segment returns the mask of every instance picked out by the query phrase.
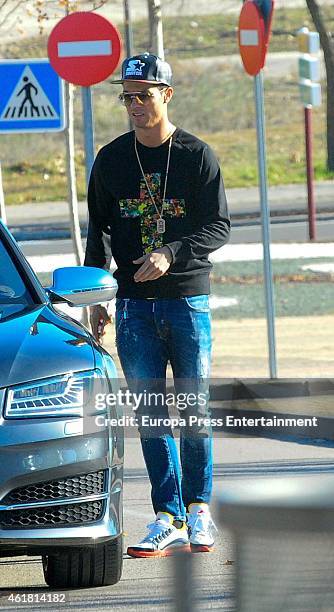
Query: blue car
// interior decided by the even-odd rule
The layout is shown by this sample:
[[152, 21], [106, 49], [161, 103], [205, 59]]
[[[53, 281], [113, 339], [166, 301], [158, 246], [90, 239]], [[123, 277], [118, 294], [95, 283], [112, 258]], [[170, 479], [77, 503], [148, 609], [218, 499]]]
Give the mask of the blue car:
[[95, 393], [117, 393], [117, 373], [111, 357], [95, 340], [83, 325], [57, 310], [54, 305], [64, 303], [73, 306], [87, 306], [107, 301], [116, 296], [117, 285], [111, 274], [101, 269], [84, 267], [62, 268], [54, 270], [52, 287], [44, 290], [8, 229], [0, 222], [0, 556], [41, 555], [46, 583], [52, 587], [89, 587], [115, 584], [120, 578], [122, 570], [122, 499], [123, 473], [123, 430], [118, 425], [118, 407], [108, 407], [105, 412], [106, 419], [96, 418]]

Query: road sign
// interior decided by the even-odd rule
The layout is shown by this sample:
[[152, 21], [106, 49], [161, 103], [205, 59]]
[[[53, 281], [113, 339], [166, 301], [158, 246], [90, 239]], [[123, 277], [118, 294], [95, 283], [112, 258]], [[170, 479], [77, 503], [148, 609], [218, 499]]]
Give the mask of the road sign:
[[63, 18], [55, 27], [50, 34], [48, 42], [48, 55], [51, 63], [56, 72], [65, 80], [76, 85], [89, 86], [105, 80], [110, 75], [115, 71], [119, 62], [121, 51], [121, 39], [117, 28], [107, 19], [93, 12], [75, 12]]
[[312, 57], [311, 55], [305, 54], [300, 57], [298, 62], [299, 68], [299, 79], [308, 79], [312, 81], [318, 82], [320, 79], [320, 62], [319, 58]]
[[299, 83], [299, 87], [301, 100], [305, 108], [306, 107], [321, 106], [322, 101], [321, 92], [321, 85], [318, 83], [314, 83], [309, 80], [301, 80]]
[[[321, 86], [318, 82], [320, 79], [320, 60], [317, 56], [320, 48], [320, 40], [318, 32], [310, 32], [307, 27], [302, 27], [297, 33], [298, 44], [301, 54], [298, 61], [299, 73], [299, 87], [301, 100], [304, 107], [309, 110], [312, 106], [321, 106]], [[312, 53], [316, 55], [315, 58]]]
[[265, 25], [265, 44], [268, 46], [271, 30], [271, 25], [273, 13], [274, 4], [274, 0], [254, 0], [258, 7], [263, 17]]
[[301, 53], [317, 54], [320, 49], [320, 38], [318, 32], [310, 32], [307, 27], [302, 27], [297, 33], [298, 46]]
[[4, 133], [61, 131], [65, 128], [64, 111], [64, 98], [63, 83], [47, 59], [36, 59], [0, 60], [0, 132]]
[[256, 3], [251, 0], [247, 0], [243, 5], [240, 13], [238, 35], [240, 53], [244, 67], [247, 73], [254, 77], [263, 68], [265, 60], [265, 53], [266, 49], [265, 42], [265, 26], [264, 19]]

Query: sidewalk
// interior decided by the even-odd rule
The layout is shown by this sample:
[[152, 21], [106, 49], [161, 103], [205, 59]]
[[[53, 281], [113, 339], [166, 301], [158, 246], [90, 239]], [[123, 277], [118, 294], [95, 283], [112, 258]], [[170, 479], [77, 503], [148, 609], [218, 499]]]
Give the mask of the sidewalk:
[[[334, 315], [315, 315], [305, 316], [275, 317], [277, 370], [279, 378], [327, 378], [332, 379], [334, 375]], [[249, 318], [239, 319], [217, 319], [212, 321], [212, 355], [211, 378], [268, 378], [269, 371], [267, 322], [265, 317], [254, 319]], [[116, 350], [114, 325], [110, 325], [107, 330], [103, 345], [112, 356], [120, 373], [121, 369]]]

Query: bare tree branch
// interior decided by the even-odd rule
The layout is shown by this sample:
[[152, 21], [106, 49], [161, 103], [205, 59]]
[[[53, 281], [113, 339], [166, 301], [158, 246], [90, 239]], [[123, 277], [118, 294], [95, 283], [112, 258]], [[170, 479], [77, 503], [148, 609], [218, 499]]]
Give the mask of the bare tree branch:
[[94, 1], [94, 6], [92, 10], [97, 10], [102, 7], [106, 4], [107, 0], [101, 0], [99, 4], [96, 4]]
[[[25, 0], [18, 0], [11, 10], [8, 10], [8, 11], [5, 16], [4, 16], [0, 22], [0, 27], [4, 25], [8, 19], [19, 7], [21, 5], [25, 3]], [[7, 0], [4, 0], [1, 5], [0, 7], [0, 11], [6, 6], [7, 2]]]

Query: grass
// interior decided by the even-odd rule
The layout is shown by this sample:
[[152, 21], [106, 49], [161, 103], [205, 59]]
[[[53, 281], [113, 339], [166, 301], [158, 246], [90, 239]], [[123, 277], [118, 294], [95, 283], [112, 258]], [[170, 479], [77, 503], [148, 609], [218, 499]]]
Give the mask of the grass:
[[[291, 316], [296, 313], [300, 316], [308, 316], [328, 314], [334, 314], [333, 303], [334, 294], [333, 287], [333, 283], [322, 283], [320, 296], [319, 294], [319, 282], [297, 283], [276, 283], [274, 288], [275, 296], [275, 304], [276, 314], [278, 317]], [[225, 287], [214, 284], [212, 286], [212, 293], [217, 296], [223, 296], [227, 298], [236, 298], [239, 303], [235, 306], [225, 307], [213, 311], [213, 319], [242, 319], [247, 317], [256, 318], [260, 318], [265, 316], [264, 288], [263, 283], [245, 286], [239, 285], [230, 286]]]
[[[165, 53], [170, 59], [203, 56], [226, 55], [238, 53], [237, 31], [238, 25], [238, 13], [221, 14], [164, 17], [163, 24]], [[297, 49], [296, 38], [296, 31], [305, 25], [314, 30], [313, 23], [306, 6], [298, 9], [277, 9], [274, 14], [270, 51], [293, 51]], [[6, 57], [32, 57], [42, 57], [45, 53], [46, 35], [30, 40], [28, 51], [26, 42], [18, 39], [5, 48]], [[147, 20], [138, 20], [133, 23], [133, 32], [134, 52], [139, 52], [149, 47], [149, 33]], [[323, 6], [322, 11], [326, 23], [332, 25], [334, 21], [333, 12], [331, 6]], [[119, 29], [123, 39], [125, 39], [123, 26], [119, 25]]]
[[[164, 22], [166, 53], [174, 67], [175, 95], [170, 107], [171, 121], [196, 134], [212, 146], [222, 166], [225, 183], [228, 188], [255, 186], [258, 182], [253, 81], [239, 67], [219, 66], [219, 78], [213, 68], [205, 68], [199, 63], [184, 64], [182, 59], [187, 57], [225, 55], [238, 52], [235, 34], [237, 14], [167, 18]], [[3, 179], [6, 204], [67, 199], [64, 135], [59, 134], [1, 135], [1, 157], [3, 165]], [[268, 178], [270, 185], [305, 182], [305, 156], [303, 112], [299, 99], [297, 78], [288, 77], [274, 80], [266, 77], [265, 91]], [[116, 100], [120, 89], [105, 82], [94, 87], [95, 146], [98, 148], [128, 129], [126, 113]], [[296, 50], [295, 31], [303, 25], [311, 25], [306, 9], [276, 10], [270, 50]], [[326, 138], [325, 105], [313, 112], [314, 146], [314, 164], [316, 180], [334, 179], [334, 174], [326, 170]], [[86, 193], [84, 163], [82, 115], [80, 88], [75, 90], [75, 130], [78, 197], [83, 199]], [[41, 57], [46, 55], [46, 36], [31, 40], [19, 40], [2, 50], [3, 57]], [[134, 33], [135, 50], [147, 48], [147, 21], [135, 22]], [[328, 7], [324, 12], [329, 24], [334, 21]]]
[[[166, 54], [173, 57], [197, 57], [205, 55], [226, 55], [238, 53], [237, 31], [238, 25], [238, 13], [228, 14], [221, 13], [216, 15], [187, 16], [169, 17], [164, 19], [164, 42]], [[297, 30], [304, 26], [314, 29], [313, 23], [306, 5], [304, 8], [290, 9], [279, 9], [275, 11], [272, 27], [272, 35], [270, 45], [271, 51], [295, 51], [297, 46], [295, 37]], [[148, 30], [146, 21], [138, 21], [134, 30], [134, 44], [136, 49], [140, 50], [148, 47]], [[321, 9], [327, 24], [333, 24], [334, 20], [332, 8], [328, 6]]]
[[[273, 260], [274, 291], [276, 315], [279, 317], [292, 316], [334, 315], [334, 300], [333, 275], [314, 272], [310, 270], [303, 270], [301, 267], [315, 262], [311, 260]], [[211, 293], [216, 296], [236, 299], [238, 304], [212, 310], [213, 319], [228, 319], [259, 318], [264, 317], [266, 312], [263, 276], [263, 264], [261, 260], [257, 262], [233, 262], [215, 263], [212, 274], [211, 283]], [[320, 258], [316, 263], [334, 261], [329, 258], [324, 259]]]

